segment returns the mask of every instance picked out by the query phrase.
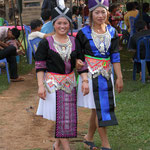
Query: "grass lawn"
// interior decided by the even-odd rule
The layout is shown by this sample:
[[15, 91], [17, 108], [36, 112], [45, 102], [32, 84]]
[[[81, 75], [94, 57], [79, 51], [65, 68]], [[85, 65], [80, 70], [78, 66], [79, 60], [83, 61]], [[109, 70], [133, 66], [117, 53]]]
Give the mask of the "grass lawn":
[[[22, 75], [26, 74], [30, 72], [34, 66], [34, 62], [31, 64], [33, 65], [31, 65], [27, 63], [27, 59], [26, 56], [21, 56], [20, 59], [20, 61], [18, 65], [18, 75]], [[6, 69], [2, 69], [2, 74], [0, 76], [0, 93], [5, 90], [8, 89], [9, 85], [7, 78], [7, 76], [5, 70]]]

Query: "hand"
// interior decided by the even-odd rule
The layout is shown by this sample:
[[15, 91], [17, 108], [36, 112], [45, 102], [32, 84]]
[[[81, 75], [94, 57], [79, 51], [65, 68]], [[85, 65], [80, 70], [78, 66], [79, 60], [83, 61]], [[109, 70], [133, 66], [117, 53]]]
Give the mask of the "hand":
[[0, 42], [0, 46], [5, 48], [9, 46], [9, 45], [1, 41]]
[[17, 49], [17, 54], [19, 55], [23, 55], [24, 56], [25, 55], [25, 51], [21, 49]]
[[4, 43], [8, 45], [6, 46], [10, 46], [12, 44], [11, 41], [7, 41], [7, 43]]
[[122, 78], [117, 78], [116, 83], [116, 89], [119, 94], [123, 89], [123, 82]]
[[40, 85], [42, 86], [39, 86], [38, 92], [38, 96], [42, 99], [45, 100], [46, 96], [46, 91], [44, 85]]
[[83, 96], [87, 95], [89, 92], [89, 84], [86, 82], [82, 82], [82, 90]]
[[81, 69], [84, 65], [83, 61], [79, 59], [77, 59], [76, 62], [76, 68], [77, 70]]
[[3, 50], [3, 47], [0, 46], [0, 50]]

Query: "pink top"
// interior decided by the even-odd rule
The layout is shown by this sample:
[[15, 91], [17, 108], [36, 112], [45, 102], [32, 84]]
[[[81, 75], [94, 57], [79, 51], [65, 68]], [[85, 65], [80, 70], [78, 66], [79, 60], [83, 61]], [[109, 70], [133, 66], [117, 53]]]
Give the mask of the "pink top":
[[[1, 29], [1, 28], [6, 27], [10, 29], [12, 29], [16, 27], [14, 26], [0, 26], [0, 31]], [[18, 31], [19, 30], [22, 30], [22, 27], [21, 26], [17, 26]], [[24, 25], [23, 28], [24, 30]]]

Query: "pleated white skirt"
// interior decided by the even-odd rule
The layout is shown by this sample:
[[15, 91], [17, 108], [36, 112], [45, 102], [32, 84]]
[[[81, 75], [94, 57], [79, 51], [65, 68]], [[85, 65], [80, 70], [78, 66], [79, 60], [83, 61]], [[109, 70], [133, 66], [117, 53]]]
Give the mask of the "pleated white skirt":
[[89, 94], [85, 96], [84, 97], [81, 89], [82, 85], [82, 79], [80, 75], [79, 77], [78, 89], [77, 96], [77, 104], [79, 107], [83, 107], [91, 109], [96, 109], [94, 99], [93, 91], [92, 80], [89, 78], [88, 77], [89, 83]]
[[36, 114], [41, 116], [46, 119], [54, 121], [56, 121], [56, 92], [50, 93], [49, 94], [46, 90], [46, 98], [45, 100], [41, 99], [40, 98], [38, 107], [37, 112]]
[[[82, 79], [80, 75], [79, 78], [78, 88], [77, 97], [77, 104], [79, 107], [83, 107], [91, 109], [96, 109], [94, 98], [93, 92], [93, 88], [92, 79], [90, 78], [88, 78], [89, 84], [89, 94], [85, 96], [83, 96], [83, 94], [81, 90], [82, 84]], [[115, 101], [114, 86], [114, 82], [113, 75], [111, 75], [111, 79], [113, 87], [114, 102], [115, 107], [116, 105]]]

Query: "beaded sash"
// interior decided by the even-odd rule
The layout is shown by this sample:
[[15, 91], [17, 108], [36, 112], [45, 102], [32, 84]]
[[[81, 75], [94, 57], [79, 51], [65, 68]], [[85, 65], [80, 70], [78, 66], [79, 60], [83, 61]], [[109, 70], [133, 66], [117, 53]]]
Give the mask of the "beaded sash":
[[[46, 73], [46, 78], [44, 82], [45, 85], [49, 93], [51, 93], [55, 91], [56, 90], [62, 90], [66, 92], [67, 93], [71, 93], [72, 89], [76, 86], [76, 81], [74, 72], [73, 72], [69, 74], [60, 74], [49, 72]], [[55, 86], [54, 91], [53, 91], [48, 90], [52, 87]]]
[[110, 57], [108, 58], [102, 58], [94, 57], [87, 55], [85, 55], [85, 59], [88, 65], [89, 72], [93, 75], [93, 78], [95, 78], [100, 75], [100, 74], [108, 80], [109, 80], [110, 77], [112, 72], [112, 66], [110, 61]]

